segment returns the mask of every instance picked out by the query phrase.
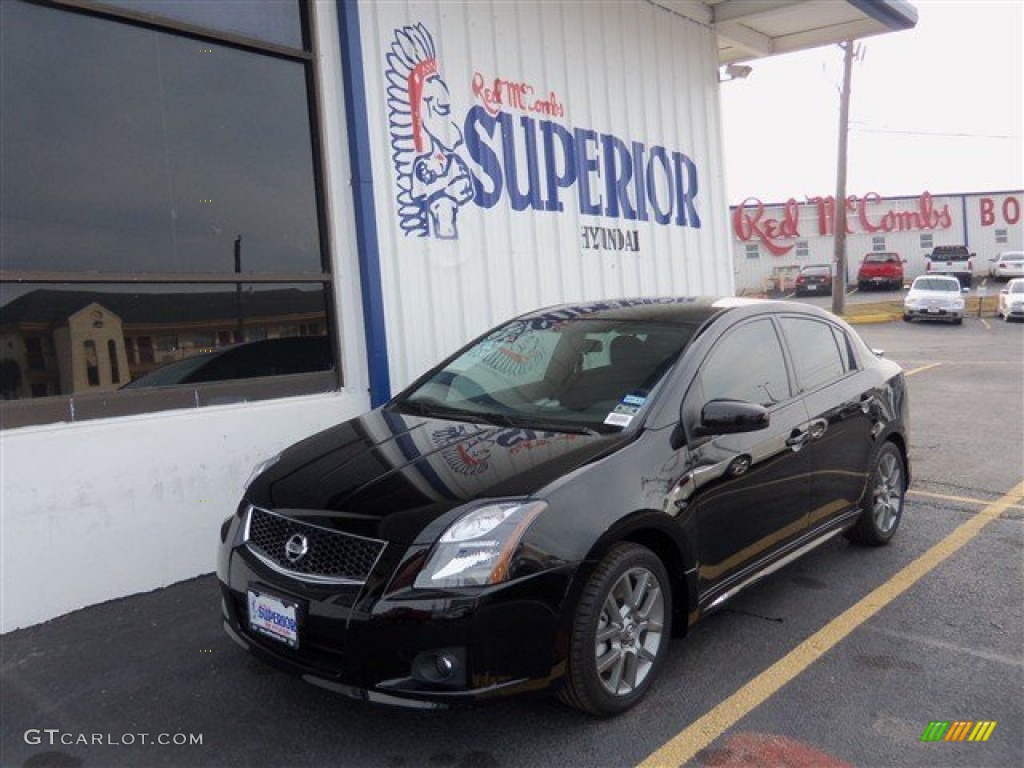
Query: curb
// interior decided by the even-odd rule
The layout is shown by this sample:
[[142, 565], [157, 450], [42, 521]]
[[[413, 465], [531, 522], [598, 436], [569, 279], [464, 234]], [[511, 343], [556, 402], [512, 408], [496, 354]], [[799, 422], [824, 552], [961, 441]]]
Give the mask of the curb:
[[874, 313], [872, 314], [867, 314], [848, 316], [842, 318], [850, 325], [871, 324], [877, 324], [891, 322], [901, 318], [901, 314], [885, 313]]

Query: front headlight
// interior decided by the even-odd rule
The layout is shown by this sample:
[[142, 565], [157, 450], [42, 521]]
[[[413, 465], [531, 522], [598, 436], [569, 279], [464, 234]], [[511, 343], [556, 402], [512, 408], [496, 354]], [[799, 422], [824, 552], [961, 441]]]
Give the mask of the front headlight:
[[254, 479], [259, 475], [271, 467], [279, 461], [281, 457], [281, 453], [279, 453], [257, 464], [252, 470], [248, 478], [243, 485], [243, 491], [247, 490]]
[[953, 300], [953, 305], [954, 309], [963, 309], [965, 305], [965, 301], [961, 298]]
[[422, 570], [416, 577], [415, 586], [419, 588], [446, 588], [485, 585], [499, 583], [507, 579], [511, 559], [527, 527], [548, 505], [543, 501], [509, 501], [488, 504], [471, 510], [460, 517], [446, 529], [434, 546]]
[[911, 309], [916, 306], [916, 300], [911, 298], [906, 298], [904, 301], [904, 306]]

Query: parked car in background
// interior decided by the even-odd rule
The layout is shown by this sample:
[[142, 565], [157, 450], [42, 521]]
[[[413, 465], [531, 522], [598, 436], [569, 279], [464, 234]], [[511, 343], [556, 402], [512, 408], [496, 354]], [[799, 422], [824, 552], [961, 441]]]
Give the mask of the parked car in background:
[[914, 280], [904, 300], [903, 320], [908, 322], [914, 319], [947, 320], [957, 324], [962, 324], [965, 302], [963, 296], [963, 289], [957, 278], [938, 275], [921, 275]]
[[1024, 319], [1024, 278], [1014, 278], [1001, 290], [998, 299], [998, 315], [1008, 322], [1012, 319]]
[[514, 694], [556, 692], [571, 706], [602, 717], [625, 711], [643, 697], [665, 663], [669, 639], [758, 579], [840, 533], [861, 544], [886, 545], [899, 527], [908, 481], [908, 393], [901, 367], [872, 353], [852, 328], [828, 312], [794, 302], [689, 297], [563, 305], [523, 315], [482, 335], [380, 408], [301, 441], [255, 469], [236, 512], [222, 525], [217, 569], [224, 629], [238, 644], [267, 663], [337, 692], [370, 701], [425, 707], [494, 699]]
[[211, 352], [197, 355], [167, 364], [126, 384], [122, 389], [137, 389], [302, 373], [330, 370], [334, 365], [328, 337], [321, 335], [274, 338], [230, 345]]
[[989, 272], [991, 278], [1003, 281], [1014, 278], [1024, 277], [1024, 251], [1006, 251], [999, 254], [999, 256], [991, 260], [991, 264]]
[[890, 252], [873, 252], [865, 255], [858, 269], [857, 280], [858, 289], [863, 291], [872, 288], [887, 288], [895, 290], [902, 289], [904, 278], [904, 262], [898, 253]]
[[809, 265], [801, 268], [800, 272], [795, 281], [795, 296], [812, 295], [831, 295], [833, 282], [831, 267], [827, 265]]
[[926, 270], [929, 274], [940, 275], [947, 275], [955, 277], [960, 281], [962, 287], [970, 288], [973, 283], [973, 259], [975, 254], [969, 252], [965, 245], [941, 245], [934, 247], [927, 261]]

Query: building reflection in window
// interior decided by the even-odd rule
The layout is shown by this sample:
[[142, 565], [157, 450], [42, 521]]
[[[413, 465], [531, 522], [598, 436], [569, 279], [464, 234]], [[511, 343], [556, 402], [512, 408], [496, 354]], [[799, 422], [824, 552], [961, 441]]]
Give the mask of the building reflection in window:
[[[241, 294], [224, 286], [86, 286], [73, 290], [32, 285], [9, 299], [6, 295], [0, 310], [0, 396], [10, 400], [133, 388], [307, 373], [334, 369], [332, 349], [327, 336], [327, 310], [324, 286], [270, 285], [245, 285]], [[284, 339], [313, 339], [289, 342]]]

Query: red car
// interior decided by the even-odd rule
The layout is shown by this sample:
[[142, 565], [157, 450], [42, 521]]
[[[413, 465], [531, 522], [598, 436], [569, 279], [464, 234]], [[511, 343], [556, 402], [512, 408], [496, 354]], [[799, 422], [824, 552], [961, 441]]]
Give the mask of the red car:
[[897, 253], [891, 252], [874, 252], [866, 254], [859, 268], [857, 277], [858, 289], [863, 291], [869, 288], [877, 288], [884, 287], [897, 290], [903, 288], [904, 278], [903, 261]]

